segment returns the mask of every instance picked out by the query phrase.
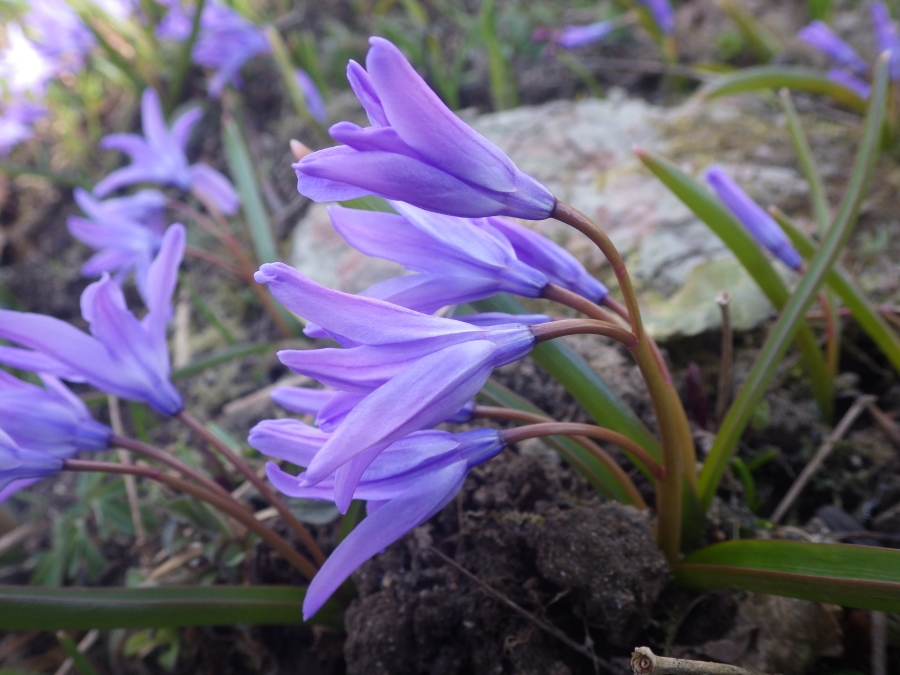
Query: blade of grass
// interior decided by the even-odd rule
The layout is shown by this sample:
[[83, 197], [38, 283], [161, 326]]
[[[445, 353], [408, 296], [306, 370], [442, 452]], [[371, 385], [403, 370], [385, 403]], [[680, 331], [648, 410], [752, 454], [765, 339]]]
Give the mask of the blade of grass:
[[290, 53], [279, 32], [274, 26], [268, 26], [264, 31], [271, 48], [273, 58], [282, 77], [282, 81], [291, 99], [295, 111], [305, 125], [313, 129], [321, 138], [327, 138], [327, 133], [320, 123], [313, 117], [309, 111], [305, 96], [295, 76], [295, 67], [292, 62]]
[[786, 117], [789, 134], [802, 171], [808, 183], [812, 207], [820, 235], [824, 235], [831, 221], [830, 210], [823, 183], [791, 97], [788, 89], [782, 89], [779, 93]]
[[675, 582], [697, 591], [733, 588], [860, 608], [895, 612], [900, 610], [900, 551], [847, 544], [823, 544], [778, 540], [740, 540], [713, 545], [690, 554], [675, 570]]
[[61, 631], [56, 634], [57, 639], [69, 658], [76, 671], [80, 675], [98, 675], [97, 672], [84, 654], [79, 650], [78, 646], [72, 638]]
[[735, 0], [718, 0], [718, 5], [731, 19], [737, 27], [759, 59], [764, 62], [768, 62], [783, 49], [781, 43], [775, 34], [758, 20], [742, 3]]
[[[26, 586], [0, 586], [0, 630], [70, 630], [232, 625], [237, 624], [266, 625], [295, 625], [303, 623], [301, 608], [306, 588], [286, 586], [236, 586], [133, 588], [61, 588]], [[333, 609], [316, 614], [316, 622], [340, 628], [340, 623]]]
[[241, 206], [247, 221], [257, 258], [259, 263], [269, 263], [279, 260], [272, 227], [262, 201], [259, 187], [254, 173], [253, 164], [246, 143], [234, 118], [228, 116], [223, 119], [223, 144], [229, 170], [235, 181], [237, 190], [241, 199]]
[[702, 88], [698, 95], [702, 99], [710, 99], [728, 95], [770, 89], [777, 90], [783, 88], [827, 95], [836, 101], [859, 113], [865, 113], [867, 103], [854, 91], [817, 71], [807, 68], [788, 66], [759, 66], [739, 70], [716, 79]]
[[[900, 338], [880, 313], [875, 310], [862, 293], [839, 266], [835, 265], [826, 275], [826, 282], [846, 306], [860, 326], [882, 351], [899, 374], [900, 372]], [[816, 250], [813, 242], [794, 225], [783, 213], [776, 209], [770, 209], [770, 212], [785, 232], [804, 259], [812, 257]]]
[[487, 52], [492, 100], [495, 110], [504, 110], [516, 107], [518, 103], [518, 94], [515, 80], [508, 63], [497, 35], [496, 22], [496, 7], [495, 0], [483, 0], [479, 16], [479, 24], [482, 42]]
[[165, 105], [166, 113], [170, 115], [179, 103], [187, 76], [192, 62], [192, 53], [200, 32], [202, 15], [205, 8], [206, 0], [196, 0], [195, 9], [191, 24], [191, 29], [187, 40], [182, 44], [169, 90]]
[[704, 509], [708, 509], [717, 489], [726, 465], [755, 409], [763, 395], [790, 343], [804, 324], [805, 314], [851, 233], [873, 171], [878, 154], [887, 96], [888, 79], [886, 59], [880, 56], [876, 68], [871, 99], [862, 139], [849, 185], [836, 218], [819, 249], [809, 263], [807, 272], [784, 307], [745, 382], [722, 424], [701, 472], [699, 480], [699, 493]]
[[170, 377], [174, 382], [200, 373], [209, 368], [237, 359], [270, 351], [276, 347], [275, 343], [242, 343], [229, 346], [209, 356], [196, 360], [181, 368], [174, 371]]
[[[728, 209], [696, 180], [664, 157], [649, 151], [638, 149], [637, 154], [646, 166], [725, 243], [749, 273], [774, 307], [780, 311], [788, 301], [789, 291], [762, 250], [743, 226]], [[829, 419], [833, 406], [832, 382], [825, 362], [814, 335], [809, 327], [803, 324], [797, 333], [796, 340], [801, 353], [805, 369], [812, 382], [814, 394], [819, 408], [824, 418]]]
[[[560, 382], [598, 424], [629, 437], [644, 448], [657, 460], [662, 460], [662, 451], [658, 442], [645, 426], [593, 371], [585, 361], [560, 340], [539, 343], [531, 352], [532, 359], [552, 376]], [[501, 294], [471, 304], [480, 311], [489, 312], [496, 311], [514, 314], [527, 313], [526, 309], [509, 295]]]

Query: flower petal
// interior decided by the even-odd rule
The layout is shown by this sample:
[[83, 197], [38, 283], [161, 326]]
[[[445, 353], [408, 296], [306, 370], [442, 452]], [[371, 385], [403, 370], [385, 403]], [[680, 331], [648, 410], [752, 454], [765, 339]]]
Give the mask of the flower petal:
[[218, 171], [203, 163], [196, 163], [189, 167], [191, 179], [191, 189], [196, 193], [209, 201], [224, 214], [229, 215], [233, 214], [240, 204], [240, 200], [233, 186], [227, 178]]
[[361, 65], [355, 61], [350, 60], [347, 70], [347, 78], [352, 90], [359, 100], [365, 110], [372, 125], [376, 127], [388, 127], [389, 123], [377, 93], [369, 75]]
[[328, 439], [330, 435], [297, 420], [285, 419], [265, 420], [252, 427], [247, 441], [253, 448], [266, 455], [288, 461], [298, 466], [306, 467]]
[[171, 137], [183, 152], [186, 148], [187, 144], [192, 128], [203, 115], [203, 111], [201, 107], [197, 107], [187, 111], [178, 117], [174, 122], [171, 129]]
[[324, 405], [337, 393], [326, 389], [314, 389], [307, 387], [279, 387], [272, 390], [270, 396], [275, 403], [291, 412], [314, 415], [318, 414]]

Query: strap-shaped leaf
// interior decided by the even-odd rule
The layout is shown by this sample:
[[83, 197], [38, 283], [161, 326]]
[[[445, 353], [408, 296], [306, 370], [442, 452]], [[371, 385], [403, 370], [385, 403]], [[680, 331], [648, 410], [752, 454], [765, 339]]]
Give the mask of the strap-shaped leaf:
[[733, 588], [867, 609], [896, 612], [900, 610], [900, 551], [896, 550], [845, 544], [819, 544], [789, 541], [755, 540], [740, 540], [713, 545], [693, 553], [676, 567], [675, 582], [695, 590]]
[[835, 81], [818, 71], [806, 68], [786, 66], [761, 66], [741, 69], [718, 78], [703, 88], [699, 95], [703, 98], [709, 99], [729, 95], [768, 89], [777, 90], [783, 88], [827, 95], [855, 111], [862, 113], [866, 111], [866, 102], [853, 90]]
[[[137, 588], [58, 588], [27, 586], [0, 586], [0, 630], [67, 630], [176, 627], [199, 625], [218, 625], [251, 624], [262, 625], [303, 623], [301, 607], [305, 594], [305, 588], [285, 586], [236, 586]], [[316, 622], [340, 626], [334, 611], [316, 614]]]

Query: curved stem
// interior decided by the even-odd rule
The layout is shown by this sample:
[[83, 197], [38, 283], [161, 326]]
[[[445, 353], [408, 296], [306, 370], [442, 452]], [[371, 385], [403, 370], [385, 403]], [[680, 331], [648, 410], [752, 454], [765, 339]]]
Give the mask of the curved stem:
[[214, 447], [241, 473], [278, 512], [290, 528], [295, 532], [312, 556], [319, 566], [324, 563], [326, 557], [303, 523], [295, 517], [271, 487], [254, 472], [252, 468], [188, 411], [182, 410], [174, 416], [183, 423], [196, 434]]
[[633, 349], [636, 344], [636, 338], [631, 332], [617, 325], [593, 319], [562, 319], [546, 323], [534, 325], [530, 327], [538, 343], [564, 336], [579, 334], [597, 334], [615, 339], [623, 344], [629, 349]]
[[[577, 311], [591, 318], [617, 325], [617, 319], [611, 314], [597, 304], [578, 294], [555, 284], [549, 283], [542, 289], [541, 297], [561, 304]], [[625, 319], [627, 323], [627, 313]]]
[[[570, 436], [571, 439], [586, 449], [608, 469], [622, 486], [633, 505], [642, 510], [648, 508], [644, 499], [631, 479], [613, 458], [602, 448], [585, 436]], [[472, 416], [487, 419], [507, 420], [533, 424], [553, 422], [551, 418], [534, 413], [508, 408], [475, 405]], [[617, 443], [627, 451], [632, 447]]]
[[585, 214], [562, 202], [557, 201], [551, 216], [581, 232], [595, 243], [610, 263], [618, 281], [624, 298], [634, 333], [639, 341], [644, 337], [644, 330], [636, 297], [624, 260], [606, 233], [588, 218]]
[[643, 448], [626, 437], [611, 430], [594, 425], [562, 422], [543, 422], [511, 429], [500, 430], [500, 435], [508, 445], [532, 438], [554, 435], [584, 436], [615, 443], [636, 456], [647, 468], [656, 479], [660, 481], [666, 480], [666, 469], [661, 465]]
[[256, 517], [235, 500], [230, 500], [184, 480], [158, 470], [146, 467], [94, 461], [68, 459], [63, 461], [63, 470], [74, 471], [132, 475], [151, 479], [193, 496], [213, 506], [237, 520], [271, 546], [308, 579], [312, 579], [318, 570], [314, 564], [295, 550], [290, 544], [255, 518]]
[[167, 452], [138, 440], [116, 434], [113, 434], [108, 441], [110, 446], [125, 449], [156, 461], [198, 482], [210, 491], [230, 498], [230, 494], [220, 485], [192, 467], [179, 460]]

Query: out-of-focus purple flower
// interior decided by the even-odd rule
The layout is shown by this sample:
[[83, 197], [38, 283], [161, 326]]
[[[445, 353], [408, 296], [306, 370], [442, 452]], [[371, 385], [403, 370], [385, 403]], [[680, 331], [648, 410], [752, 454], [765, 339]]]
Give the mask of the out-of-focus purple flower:
[[[49, 375], [40, 375], [44, 383], [44, 388], [19, 380], [0, 369], [0, 418], [5, 432], [20, 446], [64, 459], [72, 457], [81, 451], [94, 451], [106, 449], [112, 430], [92, 418], [85, 404], [56, 378]], [[0, 503], [14, 493], [31, 485], [40, 478], [23, 478], [12, 481], [0, 490]]]
[[[227, 84], [240, 85], [239, 69], [253, 57], [270, 52], [270, 45], [262, 32], [251, 22], [232, 9], [214, 0], [207, 0], [201, 18], [200, 31], [192, 52], [192, 61], [198, 65], [216, 69], [209, 86], [209, 97], [218, 98]], [[164, 3], [170, 10], [156, 29], [157, 38], [183, 41], [189, 38], [192, 24], [192, 16], [188, 14], [178, 0], [170, 0]]]
[[609, 20], [580, 26], [572, 25], [564, 26], [560, 32], [551, 35], [554, 42], [562, 48], [569, 50], [592, 44], [599, 41], [605, 37], [615, 29], [617, 25], [615, 21]]
[[496, 237], [503, 237], [511, 244], [519, 260], [543, 273], [550, 282], [576, 293], [596, 303], [602, 302], [609, 292], [606, 286], [589, 274], [578, 260], [558, 244], [526, 227], [508, 219], [496, 217], [477, 222], [478, 226], [487, 231], [493, 232]]
[[824, 22], [815, 20], [798, 32], [798, 37], [811, 46], [824, 54], [837, 63], [859, 74], [865, 74], [868, 69], [868, 65], [856, 52], [851, 46], [835, 34]]
[[392, 260], [419, 274], [390, 279], [364, 292], [367, 297], [376, 297], [429, 315], [444, 306], [479, 300], [501, 292], [507, 292], [527, 297], [539, 297], [548, 280], [544, 274], [519, 260], [514, 249], [504, 237], [496, 237], [478, 227], [473, 220], [429, 212], [400, 202], [390, 202], [398, 214], [359, 210], [333, 206], [328, 209], [334, 227], [350, 245], [368, 255]]
[[56, 65], [43, 54], [33, 42], [26, 37], [21, 26], [17, 23], [11, 22], [6, 25], [7, 46], [0, 53], [0, 79], [2, 79], [9, 94], [15, 97], [25, 94], [29, 94], [39, 99], [43, 97], [48, 83], [56, 74]]
[[316, 323], [348, 349], [285, 350], [278, 355], [286, 366], [356, 398], [354, 405], [307, 469], [306, 479], [314, 484], [336, 471], [335, 500], [339, 508], [346, 511], [361, 473], [388, 444], [407, 434], [436, 425], [458, 412], [481, 389], [492, 369], [524, 357], [536, 341], [529, 327], [519, 324], [482, 328], [458, 321], [420, 314], [376, 299], [351, 295], [323, 288], [282, 263], [264, 264], [256, 275], [289, 310]]
[[555, 198], [545, 186], [518, 169], [500, 149], [466, 125], [445, 106], [392, 43], [382, 38], [372, 36], [365, 69], [352, 60], [348, 67], [348, 80], [366, 111], [372, 126], [363, 128], [349, 122], [340, 122], [329, 129], [332, 137], [345, 145], [310, 153], [293, 166], [298, 176], [298, 191], [316, 201], [341, 201], [371, 194], [402, 201], [430, 211], [465, 217], [504, 215], [533, 219], [549, 218], [556, 204]]
[[142, 115], [143, 136], [135, 134], [114, 134], [104, 137], [99, 145], [103, 148], [119, 150], [129, 155], [133, 161], [130, 165], [114, 171], [98, 183], [92, 192], [102, 198], [120, 187], [145, 182], [176, 186], [183, 190], [192, 190], [200, 197], [209, 201], [225, 214], [232, 214], [240, 204], [237, 194], [228, 179], [209, 165], [198, 163], [189, 166], [185, 149], [191, 129], [203, 114], [199, 107], [188, 111], [175, 120], [170, 130], [166, 124], [157, 93], [150, 87], [143, 92], [141, 109]]
[[301, 69], [295, 69], [295, 79], [303, 94], [307, 109], [312, 117], [323, 125], [327, 122], [327, 110], [324, 101], [318, 88], [315, 83], [305, 70]]
[[6, 156], [13, 147], [33, 136], [33, 123], [47, 114], [47, 109], [42, 105], [22, 99], [6, 104], [0, 117], [0, 155]]
[[787, 265], [793, 269], [799, 269], [803, 262], [800, 256], [790, 243], [784, 233], [771, 216], [750, 198], [731, 178], [721, 167], [713, 166], [706, 170], [705, 178], [720, 198], [759, 244]]
[[[496, 456], [505, 445], [498, 430], [479, 429], [458, 434], [441, 431], [424, 431], [411, 434], [394, 442], [378, 455], [363, 473], [354, 494], [354, 498], [367, 500], [368, 516], [335, 550], [311, 582], [304, 601], [304, 618], [310, 618], [357, 567], [441, 510], [460, 490], [469, 469]], [[262, 452], [304, 466], [312, 464], [325, 447], [314, 430], [279, 424], [284, 421], [264, 421], [251, 431], [250, 444]], [[268, 478], [278, 490], [290, 496], [331, 501], [337, 479], [333, 474], [311, 486], [303, 474], [294, 478], [270, 462], [267, 467]]]
[[668, 0], [638, 0], [640, 4], [646, 7], [649, 11], [656, 25], [663, 34], [671, 34], [674, 30], [674, 13], [671, 4]]
[[879, 54], [885, 51], [890, 51], [889, 73], [892, 80], [900, 79], [900, 36], [892, 20], [886, 2], [874, 2], [870, 9], [877, 46]]
[[96, 276], [108, 271], [117, 283], [121, 283], [130, 271], [134, 271], [136, 284], [143, 298], [147, 297], [146, 281], [149, 267], [161, 244], [164, 227], [164, 212], [167, 198], [157, 190], [143, 190], [131, 196], [100, 201], [81, 188], [74, 190], [75, 200], [88, 218], [73, 216], [68, 218], [67, 225], [71, 234], [80, 241], [98, 250], [82, 267], [82, 275], [87, 276]]
[[169, 379], [170, 368], [166, 340], [166, 326], [172, 315], [171, 299], [184, 249], [185, 231], [182, 225], [176, 224], [167, 229], [158, 255], [150, 266], [147, 277], [147, 315], [140, 321], [127, 309], [122, 290], [106, 275], [86, 288], [81, 298], [82, 317], [88, 322], [91, 335], [86, 334], [65, 321], [43, 315], [0, 310], [0, 337], [23, 346], [28, 349], [0, 348], [0, 362], [19, 368], [50, 374], [72, 381], [85, 381], [103, 391], [127, 399], [145, 402], [163, 414], [174, 415], [183, 408], [183, 400]]
[[30, 30], [38, 50], [55, 65], [55, 69], [76, 72], [82, 68], [85, 55], [95, 44], [94, 36], [72, 7], [63, 0], [32, 0], [29, 4], [29, 9], [22, 21]]
[[8, 488], [14, 483], [21, 485], [21, 481], [32, 481], [58, 473], [62, 470], [63, 460], [49, 453], [20, 447], [7, 433], [0, 429], [0, 502], [10, 495]]
[[828, 71], [827, 76], [830, 79], [844, 86], [853, 91], [864, 100], [868, 99], [871, 91], [871, 86], [864, 80], [856, 76], [852, 73], [842, 68], [833, 68]]

